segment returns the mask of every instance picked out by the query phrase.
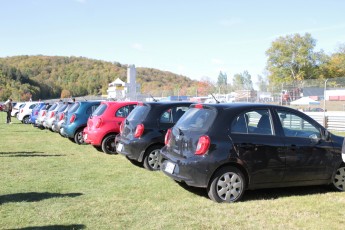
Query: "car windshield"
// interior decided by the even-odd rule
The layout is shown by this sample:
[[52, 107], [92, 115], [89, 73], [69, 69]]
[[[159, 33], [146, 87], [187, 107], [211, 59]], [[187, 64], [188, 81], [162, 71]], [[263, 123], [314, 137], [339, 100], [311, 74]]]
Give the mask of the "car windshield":
[[100, 104], [92, 114], [92, 116], [98, 116], [102, 115], [108, 106], [106, 105], [108, 104]]
[[204, 132], [207, 131], [213, 122], [216, 116], [216, 111], [212, 109], [204, 108], [203, 109], [192, 107], [182, 116], [178, 122], [177, 121], [176, 127], [181, 130], [200, 131]]

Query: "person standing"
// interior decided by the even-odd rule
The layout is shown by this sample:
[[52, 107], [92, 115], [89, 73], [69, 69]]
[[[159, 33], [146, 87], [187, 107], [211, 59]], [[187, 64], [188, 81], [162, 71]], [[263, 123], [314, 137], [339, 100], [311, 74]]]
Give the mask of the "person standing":
[[7, 116], [7, 122], [5, 123], [10, 124], [11, 124], [11, 114], [13, 105], [12, 103], [12, 99], [10, 98], [3, 104], [6, 106]]

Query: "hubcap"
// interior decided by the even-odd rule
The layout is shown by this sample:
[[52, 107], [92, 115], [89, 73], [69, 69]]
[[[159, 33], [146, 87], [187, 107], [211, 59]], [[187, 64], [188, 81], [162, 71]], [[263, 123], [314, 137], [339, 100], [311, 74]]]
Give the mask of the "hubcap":
[[159, 150], [155, 150], [153, 151], [149, 154], [148, 159], [149, 166], [153, 169], [158, 170], [160, 167], [158, 159], [159, 155]]
[[336, 188], [341, 191], [344, 191], [345, 185], [345, 167], [343, 167], [338, 169], [334, 178], [334, 179], [333, 183]]
[[78, 135], [78, 139], [80, 144], [84, 143], [84, 138], [83, 140], [82, 132], [79, 132]]
[[228, 202], [236, 200], [241, 194], [243, 189], [242, 186], [242, 181], [240, 176], [235, 173], [231, 173], [230, 172], [223, 174], [219, 179], [217, 185], [217, 193], [219, 197], [223, 200]]

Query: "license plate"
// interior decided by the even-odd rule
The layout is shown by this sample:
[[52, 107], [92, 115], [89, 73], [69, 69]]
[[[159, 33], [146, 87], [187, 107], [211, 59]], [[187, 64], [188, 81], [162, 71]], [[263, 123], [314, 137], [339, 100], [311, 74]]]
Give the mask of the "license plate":
[[122, 143], [118, 143], [117, 148], [117, 152], [121, 152], [123, 148], [123, 144]]
[[172, 174], [173, 174], [174, 168], [175, 168], [175, 164], [171, 162], [167, 162], [167, 163], [164, 170], [165, 170], [165, 172]]

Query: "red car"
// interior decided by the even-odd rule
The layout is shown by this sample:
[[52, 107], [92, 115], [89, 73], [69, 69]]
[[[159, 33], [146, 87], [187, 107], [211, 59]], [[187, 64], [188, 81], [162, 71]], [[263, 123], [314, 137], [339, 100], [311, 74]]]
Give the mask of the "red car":
[[111, 101], [103, 101], [99, 106], [93, 113], [88, 120], [86, 129], [84, 127], [83, 135], [85, 143], [93, 145], [97, 150], [102, 151], [108, 154], [116, 154], [115, 137], [120, 131], [120, 126], [122, 122], [136, 106], [138, 102], [124, 101], [119, 102]]

